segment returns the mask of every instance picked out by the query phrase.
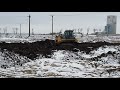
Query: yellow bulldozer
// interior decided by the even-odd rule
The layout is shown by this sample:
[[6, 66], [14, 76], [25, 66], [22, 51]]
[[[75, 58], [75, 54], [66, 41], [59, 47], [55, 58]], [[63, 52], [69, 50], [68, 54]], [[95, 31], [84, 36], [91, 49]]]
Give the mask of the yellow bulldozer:
[[56, 36], [55, 41], [56, 45], [59, 45], [64, 43], [66, 44], [70, 43], [68, 44], [77, 43], [78, 43], [78, 41], [75, 37], [74, 32], [73, 30], [65, 30], [64, 34], [58, 34], [60, 35]]

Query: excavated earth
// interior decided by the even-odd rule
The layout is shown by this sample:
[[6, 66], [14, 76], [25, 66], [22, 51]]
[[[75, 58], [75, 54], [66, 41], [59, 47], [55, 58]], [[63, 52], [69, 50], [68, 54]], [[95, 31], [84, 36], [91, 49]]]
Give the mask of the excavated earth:
[[27, 43], [8, 43], [2, 42], [0, 43], [0, 47], [1, 51], [4, 51], [5, 49], [11, 52], [13, 52], [22, 56], [24, 56], [28, 57], [28, 58], [33, 60], [40, 56], [41, 55], [47, 58], [51, 58], [52, 52], [55, 50], [69, 50], [75, 52], [79, 51], [78, 50], [86, 52], [88, 55], [89, 53], [89, 52], [98, 48], [102, 46], [106, 46], [104, 45], [111, 46], [115, 46], [120, 45], [120, 43], [114, 43], [102, 42], [90, 43], [92, 42], [81, 43], [77, 44], [77, 43], [70, 44], [64, 45], [66, 44], [59, 45], [55, 45], [55, 44], [54, 40], [46, 40], [44, 41], [39, 41], [31, 43], [25, 42]]

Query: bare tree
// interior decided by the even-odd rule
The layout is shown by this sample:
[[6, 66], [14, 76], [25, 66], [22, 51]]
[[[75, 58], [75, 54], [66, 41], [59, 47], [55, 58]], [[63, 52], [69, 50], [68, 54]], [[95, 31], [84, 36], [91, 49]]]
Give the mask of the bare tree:
[[89, 27], [87, 30], [87, 36], [89, 33]]
[[4, 33], [5, 35], [5, 28], [3, 28]]
[[4, 28], [3, 29], [5, 35], [7, 32], [7, 27], [6, 27]]
[[83, 29], [81, 27], [80, 32], [81, 34]]
[[99, 32], [101, 32], [101, 29], [99, 29]]
[[80, 29], [78, 29], [78, 33], [80, 33]]
[[34, 35], [34, 29], [32, 27], [32, 35]]
[[11, 28], [13, 29], [13, 33], [15, 36], [15, 28]]
[[1, 27], [0, 29], [0, 37], [1, 35]]
[[93, 29], [94, 33], [96, 32], [96, 29]]
[[60, 33], [62, 33], [62, 29], [61, 28]]
[[18, 34], [18, 28], [16, 28], [16, 34]]
[[76, 29], [74, 29], [74, 30], [76, 34]]

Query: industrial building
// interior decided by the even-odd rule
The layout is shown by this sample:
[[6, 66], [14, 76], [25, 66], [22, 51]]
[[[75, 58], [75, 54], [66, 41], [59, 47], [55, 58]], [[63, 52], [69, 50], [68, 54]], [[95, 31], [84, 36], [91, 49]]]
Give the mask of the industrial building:
[[101, 32], [95, 32], [91, 34], [93, 35], [118, 35], [116, 34], [117, 20], [117, 16], [113, 15], [109, 15], [108, 17], [107, 15], [107, 22], [105, 27], [103, 31]]
[[104, 30], [105, 34], [116, 34], [116, 28], [117, 20], [117, 16], [112, 15], [108, 15], [110, 16], [107, 16], [107, 25], [105, 27], [105, 32]]

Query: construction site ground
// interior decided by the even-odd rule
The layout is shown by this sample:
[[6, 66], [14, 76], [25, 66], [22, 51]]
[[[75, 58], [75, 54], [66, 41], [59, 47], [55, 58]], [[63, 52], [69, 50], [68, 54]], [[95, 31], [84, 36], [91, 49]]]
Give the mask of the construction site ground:
[[11, 52], [13, 52], [20, 55], [21, 56], [25, 56], [30, 59], [33, 60], [40, 56], [41, 55], [46, 58], [51, 58], [52, 52], [54, 52], [54, 50], [68, 50], [73, 52], [82, 51], [88, 54], [90, 53], [88, 52], [95, 50], [100, 47], [103, 46], [107, 45], [108, 46], [116, 46], [120, 45], [120, 43], [115, 43], [101, 42], [97, 42], [93, 43], [89, 42], [81, 43], [76, 43], [69, 45], [71, 44], [66, 44], [56, 45], [54, 40], [46, 40], [44, 41], [40, 41], [29, 43], [30, 42], [20, 43], [8, 43], [2, 42], [0, 43], [0, 47], [1, 51], [7, 50]]
[[35, 37], [23, 38], [4, 38], [4, 37], [0, 39], [0, 77], [4, 78], [5, 77], [9, 78], [10, 77], [16, 77], [16, 78], [20, 77], [27, 78], [32, 77], [34, 78], [39, 77], [37, 78], [46, 77], [46, 78], [53, 77], [63, 77], [67, 78], [72, 77], [72, 78], [83, 77], [99, 77], [97, 78], [103, 77], [107, 78], [112, 77], [120, 77], [120, 42], [119, 44], [120, 37], [92, 37], [88, 36], [90, 37], [85, 37], [81, 38], [79, 43], [68, 43], [66, 44], [64, 43], [60, 45], [56, 45], [54, 40], [48, 38], [48, 39], [40, 37], [34, 38]]

